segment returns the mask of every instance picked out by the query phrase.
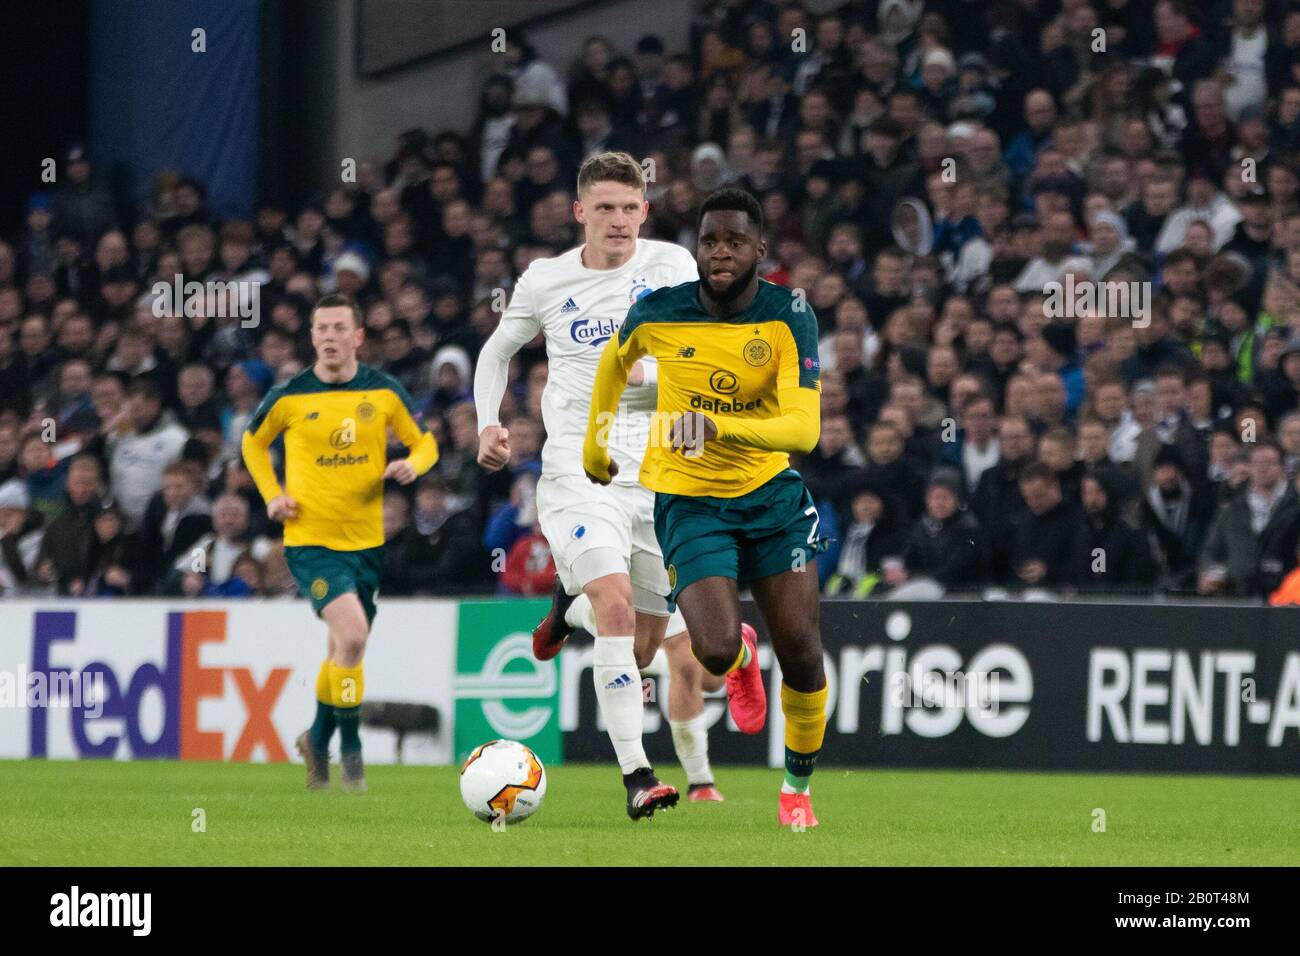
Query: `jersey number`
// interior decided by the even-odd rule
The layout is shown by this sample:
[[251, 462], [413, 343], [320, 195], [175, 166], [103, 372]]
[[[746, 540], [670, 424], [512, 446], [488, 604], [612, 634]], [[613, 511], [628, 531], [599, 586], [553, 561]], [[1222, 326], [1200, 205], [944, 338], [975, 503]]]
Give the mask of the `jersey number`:
[[811, 506], [802, 513], [812, 516], [814, 519], [811, 531], [807, 539], [809, 545], [816, 545], [817, 532], [819, 525], [820, 517], [815, 506]]

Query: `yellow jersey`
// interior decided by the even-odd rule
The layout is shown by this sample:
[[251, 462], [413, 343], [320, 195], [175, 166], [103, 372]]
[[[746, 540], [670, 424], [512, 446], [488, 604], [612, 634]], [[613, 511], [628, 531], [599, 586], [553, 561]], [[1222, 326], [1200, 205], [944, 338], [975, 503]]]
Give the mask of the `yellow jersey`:
[[[396, 378], [362, 364], [347, 383], [325, 383], [309, 368], [268, 392], [250, 420], [242, 442], [244, 461], [266, 502], [284, 493], [298, 502], [298, 517], [285, 522], [285, 546], [315, 545], [342, 551], [362, 550], [383, 545], [382, 502], [388, 428], [410, 449], [409, 460], [418, 475], [425, 472], [437, 462], [438, 450], [433, 436], [417, 425], [412, 399]], [[277, 481], [268, 448], [280, 432], [285, 433], [285, 488]]]
[[[653, 355], [658, 362], [658, 401], [639, 478], [652, 491], [693, 496], [738, 497], [756, 489], [789, 466], [789, 452], [807, 453], [818, 443], [820, 425], [820, 389], [816, 315], [803, 299], [785, 288], [760, 280], [756, 297], [749, 307], [734, 316], [716, 317], [705, 311], [698, 299], [699, 280], [654, 291], [635, 302], [617, 335], [606, 346], [597, 372], [584, 450], [584, 468], [589, 474], [608, 479], [607, 437], [630, 368], [640, 356]], [[718, 428], [718, 436], [693, 457], [671, 449], [670, 434], [673, 423], [689, 411], [703, 412]]]

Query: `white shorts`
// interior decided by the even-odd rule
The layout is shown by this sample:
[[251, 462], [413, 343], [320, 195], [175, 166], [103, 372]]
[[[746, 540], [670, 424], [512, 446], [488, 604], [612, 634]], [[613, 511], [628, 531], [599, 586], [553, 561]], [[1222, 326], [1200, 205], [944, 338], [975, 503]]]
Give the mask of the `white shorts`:
[[[566, 475], [544, 476], [537, 483], [536, 498], [540, 526], [550, 546], [560, 579], [568, 594], [577, 595], [588, 582], [610, 573], [628, 573], [631, 579], [634, 609], [659, 616], [667, 616], [668, 577], [654, 529], [654, 493], [639, 484], [615, 483], [600, 487], [584, 477]], [[617, 553], [617, 563], [610, 566], [581, 560], [584, 555], [601, 548]]]

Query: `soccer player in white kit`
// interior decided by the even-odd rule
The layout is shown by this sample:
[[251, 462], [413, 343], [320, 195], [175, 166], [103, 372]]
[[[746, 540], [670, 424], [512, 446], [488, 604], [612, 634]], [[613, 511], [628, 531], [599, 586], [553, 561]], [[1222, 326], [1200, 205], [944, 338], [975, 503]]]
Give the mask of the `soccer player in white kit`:
[[638, 477], [656, 404], [656, 364], [642, 361], [634, 368], [610, 434], [611, 456], [619, 465], [619, 477], [606, 488], [589, 483], [582, 468], [582, 452], [595, 374], [604, 344], [617, 333], [631, 305], [645, 293], [698, 278], [694, 256], [675, 244], [637, 238], [648, 212], [642, 168], [629, 154], [606, 152], [589, 158], [579, 171], [574, 216], [584, 227], [584, 244], [557, 257], [533, 262], [517, 282], [508, 309], [480, 353], [473, 386], [480, 430], [479, 464], [492, 471], [503, 467], [510, 458], [509, 435], [498, 419], [512, 355], [544, 331], [550, 371], [541, 404], [547, 435], [536, 496], [540, 524], [553, 553], [558, 573], [551, 612], [534, 632], [534, 652], [540, 660], [554, 657], [574, 628], [594, 634], [593, 675], [597, 699], [624, 778], [629, 816], [635, 820], [677, 804], [679, 792], [656, 778], [642, 746], [642, 673], [664, 643], [671, 675], [669, 710], [675, 748], [688, 774], [692, 799], [720, 800], [709, 769], [702, 693], [723, 686], [694, 659], [680, 612], [669, 613], [666, 598], [671, 589], [653, 526], [654, 493], [639, 484]]

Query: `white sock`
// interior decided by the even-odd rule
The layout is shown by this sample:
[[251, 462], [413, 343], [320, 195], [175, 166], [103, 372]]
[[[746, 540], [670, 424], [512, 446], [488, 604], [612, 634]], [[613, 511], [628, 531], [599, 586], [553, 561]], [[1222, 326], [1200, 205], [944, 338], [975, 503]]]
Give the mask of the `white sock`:
[[706, 715], [703, 711], [693, 718], [683, 721], [669, 721], [676, 755], [687, 775], [688, 783], [693, 785], [713, 782], [708, 756], [708, 740]]
[[642, 743], [643, 707], [641, 678], [635, 659], [633, 636], [599, 636], [595, 639], [593, 655], [593, 678], [597, 699], [622, 772], [626, 774], [650, 765], [645, 755]]
[[667, 675], [669, 670], [667, 657], [664, 649], [660, 647], [648, 665], [640, 670], [643, 676], [663, 677]]
[[583, 630], [592, 635], [596, 636], [596, 624], [593, 610], [590, 599], [585, 593], [581, 593], [574, 600], [564, 615], [565, 621], [572, 627]]

